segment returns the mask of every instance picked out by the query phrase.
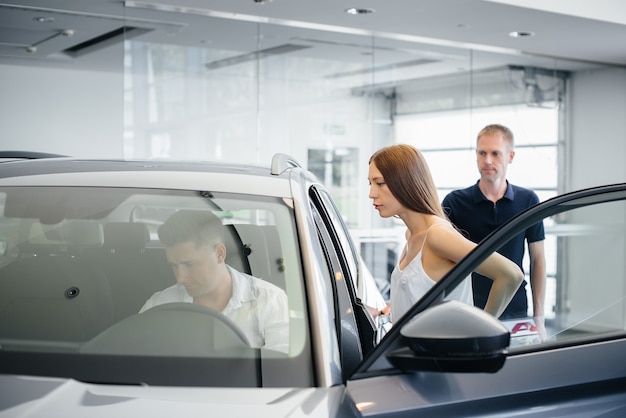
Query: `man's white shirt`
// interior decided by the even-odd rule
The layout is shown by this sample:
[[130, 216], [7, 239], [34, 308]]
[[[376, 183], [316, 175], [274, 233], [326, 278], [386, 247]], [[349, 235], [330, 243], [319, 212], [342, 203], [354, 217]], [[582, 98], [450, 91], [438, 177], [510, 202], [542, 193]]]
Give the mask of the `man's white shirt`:
[[[289, 340], [289, 318], [288, 303], [286, 293], [278, 287], [268, 282], [241, 272], [227, 266], [229, 272], [232, 278], [232, 295], [227, 305], [221, 313], [237, 324], [246, 336], [251, 346], [257, 348], [261, 347], [282, 352], [288, 352]], [[186, 291], [184, 285], [178, 283], [170, 287], [155, 293], [148, 299], [139, 312], [139, 314], [155, 306], [169, 303], [182, 302], [193, 303], [193, 299]]]

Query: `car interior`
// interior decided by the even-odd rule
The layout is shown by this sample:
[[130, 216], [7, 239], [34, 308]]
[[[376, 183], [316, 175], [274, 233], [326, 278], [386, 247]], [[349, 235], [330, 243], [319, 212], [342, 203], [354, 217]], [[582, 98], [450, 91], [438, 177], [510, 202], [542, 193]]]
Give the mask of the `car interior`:
[[[120, 220], [115, 216], [91, 216], [87, 219], [61, 219], [53, 224], [44, 223], [42, 218], [17, 217], [11, 211], [20, 207], [14, 202], [9, 202], [3, 223], [4, 252], [0, 272], [0, 334], [3, 338], [30, 342], [31, 349], [46, 341], [45, 348], [56, 345], [61, 349], [70, 349], [73, 343], [76, 352], [81, 345], [123, 319], [135, 316], [151, 295], [174, 284], [175, 279], [155, 232], [158, 219], [150, 222]], [[255, 275], [286, 290], [285, 264], [280, 238], [275, 225], [258, 225], [225, 219], [226, 229], [227, 264], [242, 272]], [[179, 208], [160, 208], [161, 221]], [[194, 316], [198, 313], [184, 311], [181, 315]], [[130, 352], [141, 353], [141, 348], [137, 345]], [[93, 350], [94, 344], [90, 344], [87, 351]]]

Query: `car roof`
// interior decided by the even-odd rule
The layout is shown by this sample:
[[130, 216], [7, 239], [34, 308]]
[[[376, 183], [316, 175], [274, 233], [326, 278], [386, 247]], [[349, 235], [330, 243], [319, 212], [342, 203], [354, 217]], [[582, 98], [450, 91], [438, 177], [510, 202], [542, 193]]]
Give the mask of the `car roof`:
[[226, 191], [282, 197], [291, 196], [289, 181], [291, 169], [303, 171], [300, 167], [291, 166], [275, 172], [268, 166], [208, 161], [140, 160], [59, 158], [55, 157], [26, 160], [13, 160], [0, 163], [0, 186], [71, 186], [160, 188], [194, 190]]

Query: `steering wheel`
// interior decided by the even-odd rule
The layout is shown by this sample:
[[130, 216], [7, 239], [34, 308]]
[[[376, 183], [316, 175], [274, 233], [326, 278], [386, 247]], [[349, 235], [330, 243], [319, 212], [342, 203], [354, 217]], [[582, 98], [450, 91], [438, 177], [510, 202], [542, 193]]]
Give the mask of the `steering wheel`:
[[249, 343], [248, 339], [239, 326], [226, 316], [212, 309], [192, 303], [177, 302], [158, 305], [142, 313], [128, 317], [115, 324], [84, 344], [81, 349], [82, 353], [101, 354], [148, 355], [194, 357], [239, 357], [250, 358], [255, 350]]
[[239, 326], [232, 320], [220, 312], [204, 306], [192, 303], [182, 302], [173, 302], [159, 305], [153, 307], [144, 312], [144, 314], [151, 311], [161, 311], [184, 312], [194, 312], [206, 315], [216, 319], [220, 321], [233, 331], [245, 344], [250, 345], [250, 342]]

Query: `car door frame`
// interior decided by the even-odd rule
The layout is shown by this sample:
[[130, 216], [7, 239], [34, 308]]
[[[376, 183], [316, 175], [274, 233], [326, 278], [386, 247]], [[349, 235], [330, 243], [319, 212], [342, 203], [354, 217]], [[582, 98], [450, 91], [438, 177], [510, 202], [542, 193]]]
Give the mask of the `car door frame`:
[[313, 218], [316, 225], [321, 246], [324, 250], [327, 264], [329, 268], [330, 285], [333, 290], [335, 326], [339, 345], [342, 370], [342, 378], [344, 382], [359, 366], [365, 354], [374, 348], [376, 336], [376, 327], [373, 319], [357, 295], [357, 285], [360, 263], [346, 227], [342, 220], [339, 212], [327, 191], [323, 188], [313, 185], [309, 189]]

